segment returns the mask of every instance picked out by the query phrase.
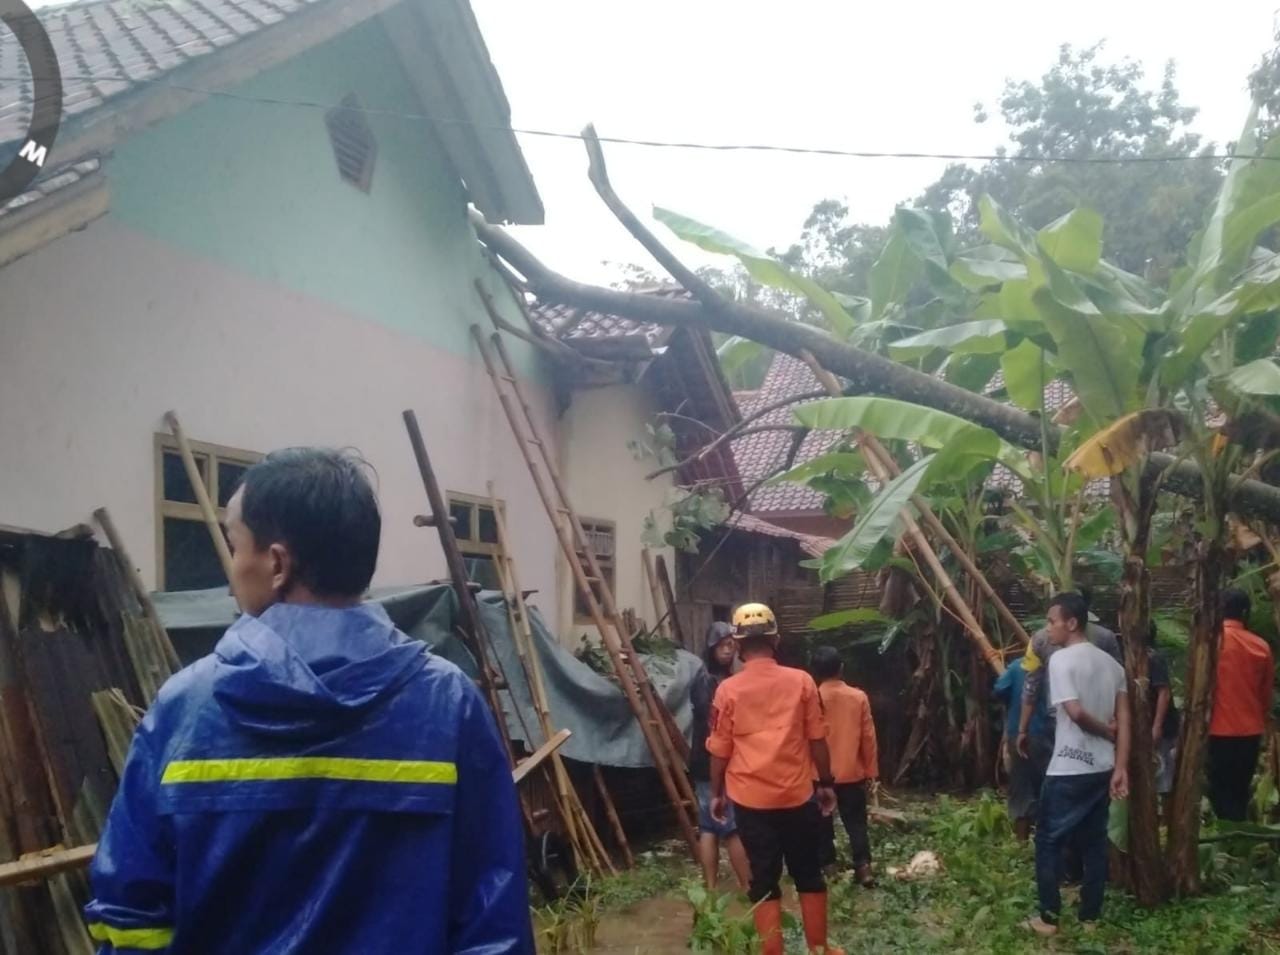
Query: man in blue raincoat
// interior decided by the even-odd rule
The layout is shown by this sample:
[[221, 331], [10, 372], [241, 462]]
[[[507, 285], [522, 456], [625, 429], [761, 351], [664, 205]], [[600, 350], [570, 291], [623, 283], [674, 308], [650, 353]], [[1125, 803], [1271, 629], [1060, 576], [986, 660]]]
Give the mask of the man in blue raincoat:
[[227, 510], [233, 590], [245, 612], [207, 656], [168, 680], [138, 730], [91, 871], [94, 898], [85, 912], [101, 953], [308, 953], [424, 953], [533, 953], [521, 825], [510, 771], [492, 716], [467, 676], [397, 630], [379, 607], [361, 602], [374, 571], [380, 536], [379, 508], [360, 461], [347, 454], [315, 448], [275, 452], [249, 470]]

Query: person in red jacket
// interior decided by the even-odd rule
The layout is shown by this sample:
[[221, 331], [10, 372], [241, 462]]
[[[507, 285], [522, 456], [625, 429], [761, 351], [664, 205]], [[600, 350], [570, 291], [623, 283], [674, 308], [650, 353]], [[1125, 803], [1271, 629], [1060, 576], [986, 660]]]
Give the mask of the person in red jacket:
[[1244, 821], [1247, 812], [1251, 784], [1271, 705], [1274, 679], [1273, 651], [1264, 640], [1244, 627], [1252, 608], [1247, 594], [1237, 589], [1227, 589], [1222, 596], [1224, 624], [1220, 647], [1208, 750], [1208, 783], [1210, 801], [1216, 815], [1225, 820]]
[[[878, 777], [878, 758], [876, 733], [869, 699], [864, 691], [848, 684], [842, 679], [843, 663], [835, 647], [823, 646], [815, 649], [812, 659], [813, 676], [817, 682], [828, 730], [827, 739], [839, 813], [849, 837], [852, 860], [857, 880], [865, 887], [873, 887], [867, 815], [867, 789]], [[827, 817], [824, 865], [835, 862], [834, 817]]]
[[763, 604], [745, 604], [734, 613], [734, 635], [744, 667], [719, 685], [713, 702], [711, 732], [706, 745], [711, 756], [712, 816], [721, 823], [727, 819], [729, 799], [734, 805], [739, 834], [746, 849], [751, 871], [749, 894], [764, 955], [784, 955], [780, 882], [784, 860], [799, 893], [806, 941], [811, 952], [844, 955], [839, 949], [827, 946], [827, 897], [821, 862], [823, 819], [835, 810], [836, 801], [818, 688], [807, 672], [777, 663], [778, 628], [772, 611]]

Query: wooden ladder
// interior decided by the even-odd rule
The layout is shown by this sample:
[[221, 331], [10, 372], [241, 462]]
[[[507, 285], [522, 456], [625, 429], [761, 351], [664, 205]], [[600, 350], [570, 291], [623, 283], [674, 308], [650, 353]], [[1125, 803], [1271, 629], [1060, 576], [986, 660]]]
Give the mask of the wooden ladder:
[[[492, 481], [488, 489], [495, 520], [498, 547], [494, 562], [507, 610], [514, 644], [544, 739], [549, 741], [555, 737], [541, 666], [534, 640], [528, 607], [525, 602], [506, 527], [504, 509], [495, 496]], [[596, 830], [581, 801], [558, 751], [551, 756], [552, 776], [559, 810], [566, 832], [578, 856], [600, 872], [613, 871], [613, 866]], [[621, 824], [616, 822], [614, 831], [629, 868], [634, 864]], [[611, 821], [617, 819], [611, 803], [608, 807]]]
[[633, 646], [612, 591], [598, 563], [593, 547], [569, 501], [550, 448], [540, 434], [533, 413], [514, 372], [514, 367], [498, 333], [487, 340], [479, 327], [474, 325], [470, 328], [500, 403], [547, 512], [577, 588], [609, 656], [620, 685], [637, 720], [683, 835], [697, 858], [696, 801], [681, 753], [683, 738], [677, 744], [673, 718], [656, 693]]

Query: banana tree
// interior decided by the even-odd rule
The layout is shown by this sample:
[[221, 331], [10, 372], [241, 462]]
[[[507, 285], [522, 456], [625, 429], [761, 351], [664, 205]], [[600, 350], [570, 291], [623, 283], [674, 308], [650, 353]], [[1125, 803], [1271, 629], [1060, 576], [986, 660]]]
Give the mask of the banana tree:
[[[925, 347], [955, 354], [982, 354], [1001, 347], [1007, 387], [1015, 402], [1040, 390], [1051, 367], [1068, 377], [1079, 400], [1079, 416], [1060, 451], [1066, 470], [1081, 480], [1109, 477], [1125, 549], [1121, 609], [1135, 726], [1150, 726], [1145, 688], [1147, 663], [1142, 636], [1149, 625], [1147, 558], [1159, 484], [1144, 467], [1150, 453], [1170, 447], [1199, 464], [1205, 487], [1197, 570], [1197, 610], [1187, 678], [1188, 718], [1184, 723], [1167, 869], [1160, 863], [1148, 735], [1136, 733], [1130, 834], [1137, 886], [1144, 901], [1153, 903], [1165, 894], [1167, 870], [1179, 892], [1198, 888], [1199, 780], [1209, 715], [1218, 631], [1217, 596], [1224, 565], [1223, 539], [1228, 481], [1242, 458], [1231, 428], [1214, 430], [1208, 423], [1214, 413], [1225, 413], [1230, 424], [1258, 411], [1275, 417], [1280, 408], [1269, 407], [1280, 395], [1280, 369], [1272, 358], [1280, 325], [1280, 256], [1255, 244], [1280, 219], [1280, 150], [1273, 142], [1259, 159], [1234, 160], [1205, 230], [1172, 292], [1158, 303], [1144, 284], [1101, 259], [1101, 223], [1096, 215], [1080, 209], [1034, 234], [987, 199], [982, 206], [982, 232], [1008, 254], [970, 322], [897, 341], [893, 347], [906, 360], [918, 359]], [[1253, 154], [1252, 117], [1239, 146], [1242, 154]], [[1051, 513], [1057, 485], [1049, 480], [1041, 485]]]
[[[1168, 296], [1158, 296], [1140, 280], [1106, 263], [1101, 256], [1102, 220], [1094, 213], [1079, 209], [1036, 233], [1023, 227], [988, 199], [982, 206], [982, 232], [992, 245], [956, 256], [927, 217], [904, 217], [898, 268], [909, 269], [935, 293], [929, 301], [893, 305], [909, 282], [894, 279], [890, 258], [868, 302], [833, 301], [843, 314], [821, 309], [831, 328], [843, 337], [879, 336], [884, 348], [905, 361], [949, 377], [969, 374], [976, 390], [994, 360], [1003, 366], [1010, 395], [1035, 393], [1054, 369], [1068, 379], [1078, 397], [1080, 416], [1062, 453], [1103, 448], [1101, 467], [1086, 453], [1072, 462], [1078, 480], [1109, 475], [1126, 551], [1122, 589], [1122, 628], [1129, 636], [1126, 661], [1137, 725], [1147, 725], [1145, 633], [1149, 619], [1146, 558], [1160, 478], [1142, 470], [1152, 453], [1167, 446], [1199, 466], [1204, 510], [1196, 569], [1198, 604], [1187, 679], [1188, 717], [1184, 724], [1168, 858], [1174, 885], [1182, 893], [1196, 890], [1199, 790], [1217, 644], [1217, 596], [1225, 560], [1222, 542], [1229, 479], [1242, 457], [1229, 432], [1212, 433], [1205, 420], [1215, 410], [1238, 422], [1249, 410], [1265, 410], [1280, 394], [1280, 370], [1272, 359], [1280, 298], [1280, 257], [1256, 243], [1280, 218], [1280, 155], [1273, 142], [1260, 160], [1234, 160], [1210, 218]], [[1144, 902], [1164, 894], [1150, 770], [1149, 738], [1137, 733], [1132, 821], [1134, 858]], [[1049, 501], [1066, 499], [1066, 477], [1044, 484]], [[1239, 143], [1242, 156], [1256, 151], [1251, 120]], [[1062, 473], [1045, 454], [1045, 473]], [[1044, 417], [1045, 449], [1052, 447]], [[1070, 541], [1069, 524], [1057, 542]]]
[[[989, 270], [989, 262], [980, 255], [969, 265], [956, 251], [949, 217], [921, 210], [898, 209], [888, 246], [870, 274], [870, 298], [854, 298], [826, 291], [806, 276], [796, 274], [769, 256], [712, 227], [664, 209], [655, 209], [654, 215], [681, 238], [709, 251], [735, 256], [752, 278], [805, 301], [808, 306], [791, 309], [797, 320], [814, 322], [838, 337], [860, 346], [882, 349], [895, 338], [951, 323], [977, 303], [977, 295], [951, 274], [951, 268], [966, 272]], [[905, 495], [915, 511], [902, 515], [907, 536], [992, 667], [1000, 672], [1003, 668], [1002, 656], [993, 652], [978, 621], [939, 558], [936, 547], [924, 536], [926, 531], [935, 538], [939, 547], [950, 547], [959, 557], [964, 570], [1022, 641], [1027, 639], [1024, 629], [976, 565], [970, 561], [923, 499], [909, 492]], [[894, 482], [901, 472], [873, 432], [853, 438], [868, 443], [866, 460], [874, 476], [883, 483]], [[734, 365], [750, 358], [750, 345], [741, 339], [726, 343], [721, 358]], [[807, 356], [829, 393], [838, 394], [840, 387], [834, 377], [822, 370], [818, 358]]]
[[[1152, 405], [1170, 405], [1182, 411], [1186, 432], [1180, 447], [1200, 466], [1204, 484], [1200, 550], [1197, 556], [1196, 603], [1186, 685], [1187, 706], [1179, 744], [1180, 755], [1170, 820], [1169, 862], [1176, 890], [1187, 893], [1199, 888], [1198, 845], [1202, 775], [1221, 627], [1219, 592], [1227, 566], [1226, 550], [1228, 483], [1244, 456], [1236, 426], [1254, 410], [1265, 411], [1279, 393], [1280, 371], [1273, 360], [1280, 323], [1280, 255], [1258, 243], [1280, 220], [1280, 137], [1259, 148], [1255, 106], [1248, 118], [1235, 151], [1244, 158], [1232, 160], [1207, 225], [1177, 280], [1167, 306], [1168, 330], [1162, 342], [1166, 357], [1151, 375]], [[1216, 430], [1208, 424], [1215, 407], [1226, 417], [1227, 427]]]

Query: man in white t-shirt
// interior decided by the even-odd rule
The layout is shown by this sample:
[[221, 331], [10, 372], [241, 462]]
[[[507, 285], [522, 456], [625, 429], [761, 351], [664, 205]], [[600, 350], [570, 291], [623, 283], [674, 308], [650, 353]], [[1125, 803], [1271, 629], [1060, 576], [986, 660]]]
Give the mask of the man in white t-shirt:
[[1079, 594], [1063, 593], [1051, 600], [1048, 615], [1049, 637], [1056, 649], [1049, 662], [1050, 703], [1057, 709], [1054, 747], [1040, 798], [1036, 838], [1036, 873], [1040, 913], [1027, 924], [1040, 935], [1055, 935], [1061, 907], [1060, 893], [1062, 849], [1070, 842], [1078, 847], [1083, 864], [1079, 917], [1082, 923], [1096, 922], [1101, 915], [1107, 867], [1107, 829], [1110, 799], [1127, 797], [1130, 724], [1123, 667], [1106, 652], [1091, 644], [1087, 638], [1088, 608]]

